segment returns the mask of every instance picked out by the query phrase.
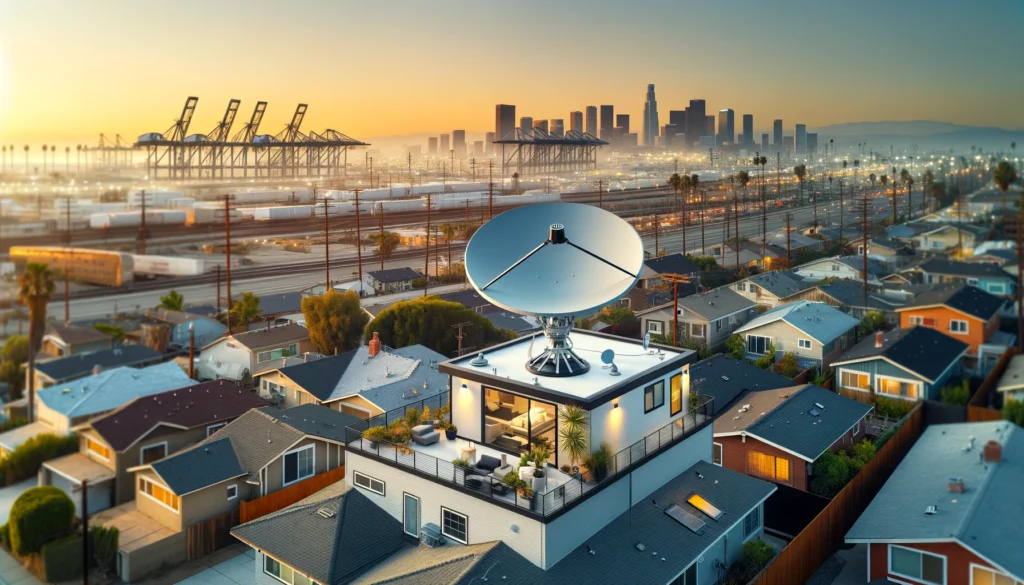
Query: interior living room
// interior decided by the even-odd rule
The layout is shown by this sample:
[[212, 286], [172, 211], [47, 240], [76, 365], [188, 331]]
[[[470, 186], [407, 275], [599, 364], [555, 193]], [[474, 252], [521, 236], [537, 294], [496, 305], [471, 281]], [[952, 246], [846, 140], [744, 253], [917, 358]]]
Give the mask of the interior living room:
[[557, 446], [557, 413], [555, 404], [484, 386], [484, 432], [485, 443], [498, 449], [514, 453], [529, 451], [537, 443], [546, 441], [548, 445]]

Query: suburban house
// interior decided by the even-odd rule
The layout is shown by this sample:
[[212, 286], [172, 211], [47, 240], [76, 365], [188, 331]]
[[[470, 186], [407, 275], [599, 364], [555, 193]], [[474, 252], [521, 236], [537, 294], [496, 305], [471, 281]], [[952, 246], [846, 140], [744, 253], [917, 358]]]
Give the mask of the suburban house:
[[736, 292], [756, 303], [757, 305], [772, 308], [784, 303], [785, 299], [809, 288], [813, 285], [792, 271], [775, 271], [754, 275], [730, 285]]
[[865, 299], [862, 283], [841, 279], [836, 279], [824, 284], [819, 284], [808, 290], [791, 297], [790, 301], [805, 300], [816, 302], [822, 302], [837, 308], [857, 319], [862, 319], [870, 312], [879, 312], [885, 315], [887, 323], [894, 326], [899, 324], [899, 316], [895, 309], [903, 306], [906, 301], [901, 298], [870, 291]]
[[[900, 328], [919, 326], [935, 329], [969, 345], [967, 353], [973, 363], [975, 359], [981, 369], [988, 372], [1009, 345], [1013, 344], [1015, 336], [999, 331], [1000, 313], [1006, 301], [974, 286], [960, 284], [941, 287], [919, 294], [905, 306], [896, 310], [900, 315]], [[975, 368], [972, 363], [968, 367]]]
[[959, 384], [963, 358], [968, 349], [967, 343], [926, 327], [916, 327], [879, 332], [865, 338], [834, 361], [836, 387], [845, 395], [868, 402], [875, 395], [914, 401], [924, 399], [939, 400], [941, 389], [949, 384]]
[[1002, 398], [1004, 404], [1007, 399], [1024, 400], [1024, 355], [1017, 355], [1012, 357], [1004, 372], [997, 383], [996, 390]]
[[[769, 269], [775, 258], [784, 258], [787, 250], [771, 244], [766, 246], [752, 242], [740, 242], [738, 253], [739, 266], [765, 268], [766, 258]], [[720, 267], [737, 268], [737, 246], [733, 243], [719, 243], [711, 244], [704, 248], [693, 251], [693, 254], [713, 258]]]
[[696, 278], [701, 270], [699, 266], [681, 253], [675, 253], [657, 257], [646, 258], [636, 287], [642, 289], [655, 289], [667, 283], [670, 290], [672, 286], [661, 279], [661, 275], [668, 274], [686, 275], [692, 277], [694, 282], [688, 285], [680, 283], [678, 287], [680, 296], [696, 292], [695, 284]]
[[926, 223], [916, 220], [912, 222], [891, 226], [886, 228], [886, 237], [895, 241], [911, 246], [917, 246], [918, 242], [916, 238], [919, 234], [935, 229], [934, 223]]
[[[182, 312], [163, 309], [153, 309], [146, 312], [146, 317], [157, 322], [168, 324], [171, 328], [171, 334], [170, 345], [185, 348], [189, 347], [190, 341], [190, 330], [193, 337], [196, 349], [201, 348], [214, 342], [227, 332], [227, 326], [213, 318], [186, 312]], [[261, 298], [261, 303], [265, 302]]]
[[[164, 564], [179, 563], [187, 558], [185, 532], [189, 526], [238, 509], [239, 501], [255, 499], [345, 465], [343, 439], [346, 426], [359, 419], [314, 404], [283, 410], [266, 407], [248, 411], [198, 443], [159, 460], [130, 467], [128, 471], [135, 474], [135, 500], [101, 512], [90, 519], [94, 523], [118, 527], [122, 533], [119, 542], [119, 576], [124, 582], [134, 581]], [[139, 527], [125, 535], [126, 528]]]
[[988, 229], [979, 226], [947, 224], [919, 234], [915, 238], [917, 249], [933, 251], [956, 250], [958, 254], [970, 255], [974, 247], [988, 235]]
[[370, 271], [366, 272], [364, 276], [364, 284], [379, 295], [384, 294], [389, 294], [411, 290], [413, 289], [413, 281], [424, 276], [420, 271], [407, 267], [401, 267], [398, 268]]
[[823, 302], [796, 301], [765, 312], [747, 323], [736, 331], [746, 342], [747, 357], [754, 359], [765, 355], [773, 343], [778, 357], [790, 352], [794, 354], [801, 367], [812, 367], [822, 371], [827, 370], [832, 362], [841, 354], [854, 339], [854, 330], [860, 321]]
[[978, 263], [960, 262], [936, 258], [930, 258], [913, 267], [900, 272], [913, 282], [928, 284], [953, 283], [963, 283], [977, 287], [994, 295], [1003, 296], [1014, 296], [1016, 292], [1015, 277], [998, 267], [987, 263]]
[[716, 354], [693, 364], [690, 368], [692, 390], [714, 398], [714, 416], [730, 408], [738, 397], [748, 392], [784, 388], [793, 386], [793, 380], [768, 370], [761, 369], [748, 361], [734, 358], [724, 354]]
[[124, 366], [143, 367], [162, 362], [165, 355], [144, 345], [128, 345], [87, 354], [80, 353], [35, 364], [35, 388], [39, 389], [81, 378], [107, 369]]
[[974, 255], [964, 259], [964, 262], [971, 263], [979, 263], [990, 264], [994, 266], [1002, 268], [1011, 274], [1015, 274], [1016, 252], [1015, 248], [992, 248], [981, 252], [976, 248]]
[[282, 359], [307, 353], [313, 351], [313, 346], [309, 339], [308, 329], [294, 322], [284, 325], [269, 327], [232, 334], [218, 339], [202, 348], [202, 353], [197, 361], [196, 374], [200, 380], [226, 379], [249, 385], [254, 377], [264, 372], [281, 366]]
[[56, 323], [49, 323], [42, 339], [41, 352], [44, 356], [61, 357], [79, 354], [86, 354], [113, 348], [113, 338], [91, 327]]
[[[802, 278], [813, 281], [817, 281], [828, 278], [851, 280], [863, 282], [864, 278], [864, 268], [863, 257], [853, 256], [838, 256], [815, 260], [796, 267], [793, 271]], [[880, 277], [887, 275], [889, 270], [882, 262], [869, 258], [868, 261], [867, 280], [870, 285], [880, 285]]]
[[[735, 330], [756, 315], [756, 304], [726, 286], [704, 293], [692, 295], [678, 299], [678, 339], [706, 346], [712, 349], [720, 347]], [[668, 303], [659, 307], [636, 313], [641, 320], [641, 331], [655, 335], [661, 335], [670, 340], [673, 338], [672, 329], [676, 319], [673, 313], [675, 303]]]
[[301, 302], [304, 296], [301, 292], [287, 292], [260, 296], [261, 314], [249, 324], [248, 329], [252, 330], [269, 325], [282, 325], [292, 322], [297, 322], [305, 320], [301, 308]]
[[863, 420], [872, 409], [870, 405], [846, 398], [813, 384], [745, 393], [716, 417], [714, 425], [714, 463], [737, 472], [808, 491], [814, 463], [825, 451], [847, 448], [864, 437]]
[[114, 411], [73, 428], [80, 436], [80, 452], [44, 462], [40, 477], [41, 485], [53, 485], [65, 490], [80, 509], [81, 499], [76, 493], [84, 480], [89, 482], [89, 515], [131, 501], [135, 496], [135, 478], [127, 469], [143, 464], [151, 463], [207, 437], [250, 409], [264, 407], [266, 403], [250, 390], [230, 382], [210, 381], [132, 400]]
[[[783, 228], [767, 232], [767, 244], [771, 246], [775, 246], [783, 250], [783, 258], [785, 255], [785, 250], [789, 249], [794, 257], [799, 251], [808, 250], [823, 250], [825, 244], [824, 240], [814, 238], [804, 234], [799, 230], [795, 228], [788, 230]], [[750, 242], [760, 243], [766, 239], [761, 236], [756, 234], [750, 238]]]
[[1007, 421], [950, 424], [933, 424], [927, 427], [846, 535], [846, 543], [867, 545], [867, 579], [886, 579], [900, 583], [935, 583], [955, 585], [1011, 585], [1024, 582], [1024, 558], [1020, 549], [1020, 522], [1022, 509], [1019, 503], [1024, 457], [1017, 459], [1024, 451], [1024, 430]]
[[[868, 255], [881, 258], [888, 262], [894, 261], [898, 256], [913, 256], [913, 249], [905, 243], [890, 238], [876, 237], [869, 237], [868, 242]], [[846, 247], [860, 257], [863, 253], [863, 245], [864, 239], [862, 235], [849, 240]]]
[[421, 345], [416, 345], [384, 351], [376, 333], [369, 344], [344, 353], [267, 372], [260, 378], [260, 392], [262, 396], [279, 401], [285, 408], [305, 404], [319, 404], [363, 420], [408, 405], [448, 390], [449, 377], [438, 371], [438, 364], [446, 358], [442, 355]]
[[31, 437], [43, 434], [67, 435], [76, 426], [115, 409], [137, 398], [185, 387], [195, 383], [173, 361], [142, 368], [121, 367], [108, 370], [69, 382], [44, 388], [36, 392], [34, 406], [36, 419], [28, 424], [0, 434], [0, 450], [10, 452]]

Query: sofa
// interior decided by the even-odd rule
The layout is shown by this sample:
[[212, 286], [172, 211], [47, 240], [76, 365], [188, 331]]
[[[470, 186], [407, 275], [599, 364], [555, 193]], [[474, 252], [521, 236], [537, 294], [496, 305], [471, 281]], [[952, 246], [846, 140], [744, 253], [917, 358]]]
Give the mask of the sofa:
[[424, 424], [413, 427], [411, 430], [411, 440], [420, 445], [430, 445], [436, 443], [440, 440], [440, 432], [434, 429], [432, 424]]

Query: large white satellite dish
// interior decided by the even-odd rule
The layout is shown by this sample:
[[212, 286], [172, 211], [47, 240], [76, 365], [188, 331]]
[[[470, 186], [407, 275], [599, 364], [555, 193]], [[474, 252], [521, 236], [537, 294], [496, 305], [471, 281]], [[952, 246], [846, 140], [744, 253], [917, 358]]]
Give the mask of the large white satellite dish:
[[569, 203], [547, 203], [521, 207], [500, 214], [482, 226], [473, 236], [466, 249], [466, 267], [468, 279], [486, 300], [510, 312], [541, 317], [548, 345], [541, 355], [529, 359], [526, 369], [540, 376], [571, 376], [586, 372], [590, 365], [574, 353], [568, 335], [578, 315], [589, 314], [615, 301], [634, 287], [643, 268], [643, 247], [639, 236], [631, 225], [615, 215], [596, 207]]

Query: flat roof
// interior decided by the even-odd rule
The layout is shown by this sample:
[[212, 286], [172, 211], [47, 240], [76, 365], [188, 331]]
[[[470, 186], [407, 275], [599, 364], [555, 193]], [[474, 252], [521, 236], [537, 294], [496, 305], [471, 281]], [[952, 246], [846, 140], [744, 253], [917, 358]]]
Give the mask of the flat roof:
[[[567, 403], [594, 405], [610, 400], [641, 384], [666, 374], [696, 360], [696, 353], [690, 350], [654, 345], [645, 352], [639, 340], [574, 329], [569, 337], [578, 356], [587, 361], [591, 367], [587, 373], [569, 377], [552, 377], [538, 376], [526, 369], [527, 353], [532, 342], [532, 355], [538, 355], [547, 342], [542, 331], [482, 351], [487, 361], [487, 366], [474, 366], [470, 363], [479, 352], [443, 362], [439, 368], [441, 372], [541, 398], [546, 398]], [[601, 352], [609, 349], [615, 353], [614, 362], [620, 375], [612, 376], [609, 369], [602, 367]]]

